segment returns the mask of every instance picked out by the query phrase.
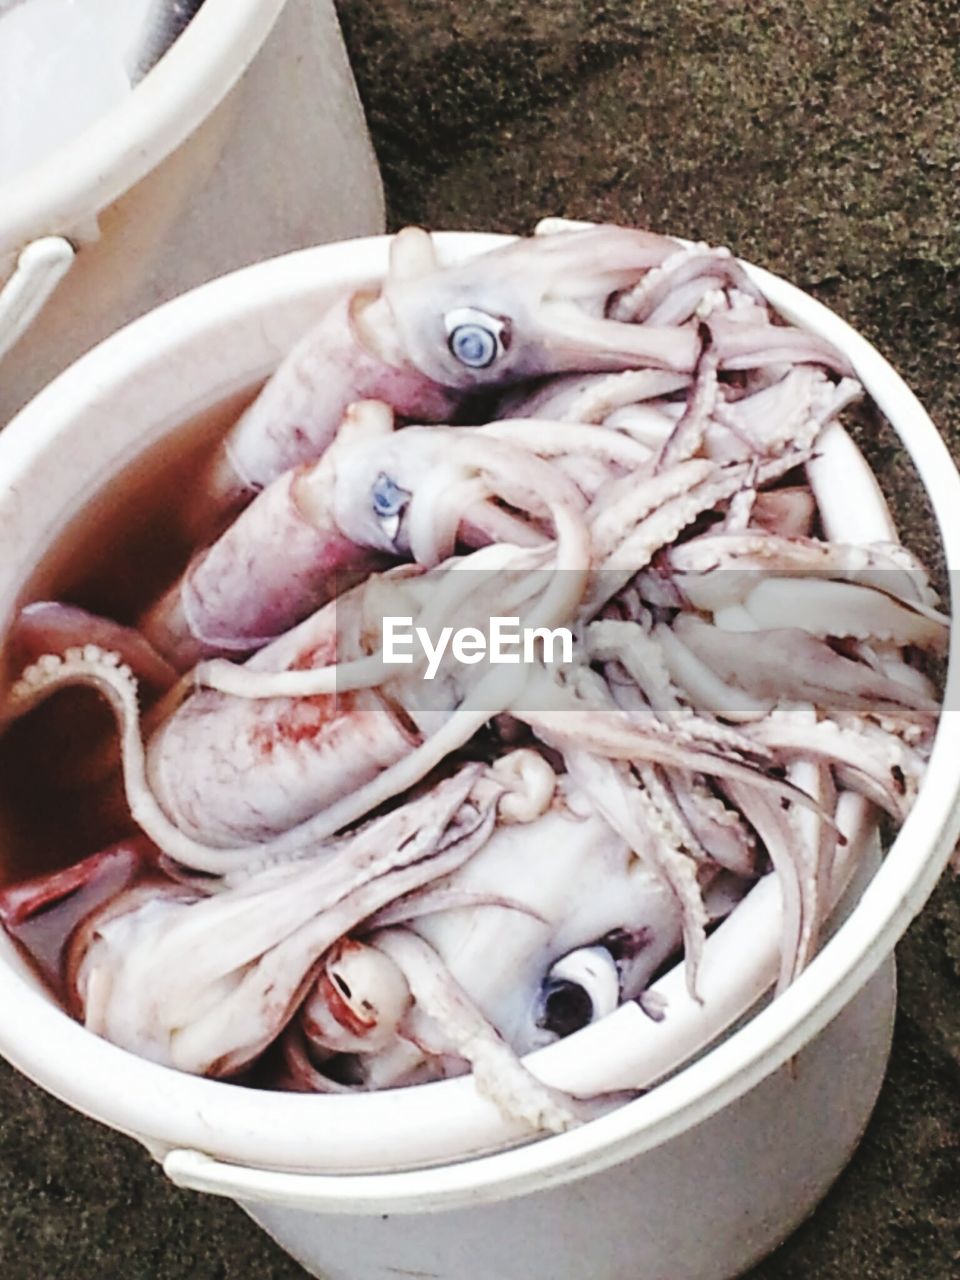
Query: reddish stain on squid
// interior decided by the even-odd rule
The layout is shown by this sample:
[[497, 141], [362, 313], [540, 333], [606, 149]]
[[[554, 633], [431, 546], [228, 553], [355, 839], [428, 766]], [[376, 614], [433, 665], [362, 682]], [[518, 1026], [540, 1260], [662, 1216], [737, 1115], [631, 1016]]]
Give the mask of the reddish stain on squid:
[[[278, 746], [296, 745], [304, 742], [311, 743], [328, 734], [339, 723], [352, 719], [357, 711], [357, 693], [352, 691], [337, 692], [287, 700], [287, 705], [273, 719], [256, 725], [251, 732], [251, 745], [265, 757], [269, 757]], [[317, 643], [306, 649], [290, 663], [288, 669], [301, 671], [317, 669], [334, 664], [337, 660], [337, 633], [332, 631]]]
[[334, 726], [353, 718], [356, 705], [356, 693], [349, 692], [342, 694], [327, 694], [299, 699], [269, 722], [255, 726], [251, 733], [251, 742], [265, 757], [269, 757], [278, 746], [296, 745], [305, 742], [313, 742], [329, 733]]

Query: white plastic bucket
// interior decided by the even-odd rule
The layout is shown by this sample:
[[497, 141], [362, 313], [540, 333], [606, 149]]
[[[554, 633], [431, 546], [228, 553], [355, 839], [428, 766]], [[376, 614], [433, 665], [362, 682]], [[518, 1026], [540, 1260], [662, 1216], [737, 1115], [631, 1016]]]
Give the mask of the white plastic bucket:
[[[312, 1270], [333, 1280], [381, 1280], [404, 1273], [466, 1280], [725, 1280], [773, 1247], [816, 1203], [849, 1157], [871, 1110], [886, 1064], [893, 1011], [892, 948], [939, 878], [960, 827], [957, 762], [960, 745], [956, 659], [960, 638], [953, 632], [945, 709], [921, 793], [884, 863], [855, 899], [850, 916], [793, 987], [711, 1051], [636, 1101], [569, 1133], [486, 1155], [482, 1136], [491, 1121], [469, 1078], [357, 1097], [262, 1093], [179, 1074], [132, 1056], [86, 1032], [53, 1004], [8, 940], [0, 936], [0, 1051], [35, 1081], [80, 1110], [143, 1141], [177, 1183], [233, 1197]], [[389, 242], [381, 237], [292, 254], [211, 283], [139, 320], [85, 357], [53, 383], [0, 436], [0, 627], [6, 626], [24, 582], [70, 518], [141, 452], [202, 412], [227, 419], [243, 395], [270, 371], [335, 293], [383, 274]], [[755, 279], [782, 313], [829, 338], [845, 352], [913, 457], [940, 526], [948, 567], [960, 566], [960, 480], [936, 429], [900, 378], [872, 347], [823, 307], [769, 273], [753, 270]], [[608, 1051], [630, 1051], [628, 1007], [545, 1052], [581, 1068], [602, 1041]], [[868, 474], [850, 460], [851, 499], [884, 526], [885, 508]], [[501, 242], [501, 237], [445, 233], [437, 238], [446, 259], [465, 257]], [[447, 1135], [478, 1134], [474, 1144], [444, 1146]]]
[[384, 217], [381, 183], [332, 0], [206, 0], [189, 27], [126, 100], [74, 140], [2, 186], [0, 193], [0, 425], [78, 355], [130, 320], [198, 283], [265, 257], [325, 241], [383, 231]]

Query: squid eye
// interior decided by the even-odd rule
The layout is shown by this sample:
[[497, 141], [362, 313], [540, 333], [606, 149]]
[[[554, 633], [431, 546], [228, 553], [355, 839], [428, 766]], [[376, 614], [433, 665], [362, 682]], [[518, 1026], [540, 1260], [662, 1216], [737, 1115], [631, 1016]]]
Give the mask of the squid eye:
[[380, 522], [384, 532], [391, 542], [395, 541], [403, 514], [411, 498], [411, 493], [398, 485], [385, 473], [380, 473], [371, 490], [371, 494], [374, 513]]
[[576, 950], [560, 960], [551, 968], [541, 991], [536, 1025], [561, 1039], [605, 1016], [616, 1008], [620, 1000], [619, 979], [616, 965], [607, 948], [596, 946]]
[[472, 308], [460, 308], [444, 316], [449, 348], [454, 357], [467, 368], [480, 369], [488, 368], [499, 357], [503, 355], [509, 344], [509, 326], [507, 322]]
[[450, 334], [449, 343], [451, 352], [461, 363], [470, 368], [486, 368], [492, 364], [498, 353], [498, 346], [495, 335], [489, 330], [475, 324], [460, 325]]
[[542, 1009], [537, 1021], [537, 1025], [561, 1038], [565, 1037], [589, 1024], [593, 1019], [593, 1005], [589, 994], [585, 988], [574, 982], [564, 980], [546, 983], [542, 996]]
[[372, 497], [375, 513], [381, 517], [387, 517], [402, 514], [410, 499], [411, 495], [409, 491], [403, 489], [385, 473], [380, 473], [372, 489]]

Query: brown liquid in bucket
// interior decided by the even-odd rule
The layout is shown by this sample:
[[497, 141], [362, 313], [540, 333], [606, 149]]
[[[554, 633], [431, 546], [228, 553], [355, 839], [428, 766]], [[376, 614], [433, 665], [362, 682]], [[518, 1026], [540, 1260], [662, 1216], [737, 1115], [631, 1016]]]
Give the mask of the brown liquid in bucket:
[[[198, 415], [144, 453], [103, 488], [66, 527], [26, 583], [18, 603], [21, 607], [38, 600], [59, 600], [128, 624], [178, 576], [194, 549], [183, 531], [196, 495], [195, 479], [224, 433], [253, 396], [245, 391]], [[95, 691], [73, 687], [58, 693], [0, 737], [0, 887], [72, 864], [135, 831], [121, 792], [116, 766], [96, 787], [89, 784], [91, 759], [110, 750], [117, 738], [113, 717]], [[29, 658], [7, 642], [4, 653], [6, 684], [15, 679]]]

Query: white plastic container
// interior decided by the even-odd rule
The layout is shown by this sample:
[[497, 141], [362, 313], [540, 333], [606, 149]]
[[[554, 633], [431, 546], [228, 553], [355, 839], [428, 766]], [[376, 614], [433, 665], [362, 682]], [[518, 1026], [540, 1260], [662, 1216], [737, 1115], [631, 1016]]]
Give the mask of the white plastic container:
[[262, 258], [317, 243], [383, 231], [384, 215], [381, 183], [332, 0], [206, 0], [184, 33], [127, 99], [66, 146], [46, 157], [0, 188], [0, 425], [82, 352], [135, 317], [199, 283]]
[[[399, 1274], [480, 1280], [726, 1280], [777, 1244], [815, 1205], [849, 1157], [872, 1109], [886, 1063], [894, 1012], [892, 948], [939, 878], [960, 828], [957, 633], [953, 633], [945, 709], [920, 797], [877, 873], [855, 892], [850, 916], [794, 986], [709, 1052], [643, 1097], [565, 1135], [484, 1154], [505, 1140], [493, 1107], [479, 1099], [469, 1078], [360, 1097], [266, 1094], [180, 1074], [138, 1059], [89, 1034], [53, 1004], [8, 940], [0, 935], [0, 1051], [24, 1072], [70, 1105], [144, 1142], [178, 1184], [233, 1197], [313, 1272], [333, 1280], [386, 1280]], [[202, 413], [227, 419], [336, 292], [384, 273], [388, 241], [376, 238], [289, 255], [214, 282], [146, 316], [93, 351], [53, 383], [0, 436], [0, 626], [5, 628], [25, 580], [68, 521], [142, 450]], [[960, 566], [960, 479], [930, 419], [893, 370], [868, 344], [822, 306], [763, 271], [753, 275], [780, 312], [829, 338], [844, 351], [911, 453], [937, 516], [949, 568]], [[546, 1075], [589, 1075], [602, 1049], [608, 1063], [626, 1063], [648, 1023], [629, 1007], [542, 1053]], [[885, 528], [886, 510], [872, 479], [842, 434], [835, 464], [845, 466], [853, 506], [876, 528]], [[768, 877], [750, 897], [759, 914], [753, 945], [777, 935], [776, 881]], [[501, 242], [501, 237], [447, 233], [437, 238], [447, 260], [470, 255]]]

